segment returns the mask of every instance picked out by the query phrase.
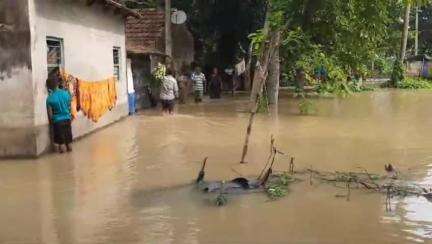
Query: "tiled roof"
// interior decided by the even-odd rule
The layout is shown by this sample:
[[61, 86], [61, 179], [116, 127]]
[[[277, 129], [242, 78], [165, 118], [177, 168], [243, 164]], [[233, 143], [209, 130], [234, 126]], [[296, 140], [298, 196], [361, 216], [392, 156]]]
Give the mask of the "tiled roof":
[[138, 19], [136, 18], [128, 17], [126, 21], [126, 43], [127, 51], [132, 53], [145, 54], [153, 53], [154, 54], [164, 54], [164, 40], [165, 20], [165, 16], [164, 11], [157, 10], [153, 9], [142, 9], [137, 11], [142, 17]]

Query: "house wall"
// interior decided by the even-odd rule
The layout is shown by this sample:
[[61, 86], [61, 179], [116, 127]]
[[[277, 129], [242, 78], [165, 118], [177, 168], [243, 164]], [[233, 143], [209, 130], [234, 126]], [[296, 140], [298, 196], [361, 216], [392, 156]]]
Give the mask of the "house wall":
[[11, 156], [19, 154], [33, 154], [35, 150], [33, 137], [34, 133], [32, 126], [34, 118], [33, 107], [34, 104], [32, 92], [32, 79], [30, 47], [30, 33], [28, 15], [28, 0], [2, 0], [0, 3], [0, 101], [0, 157]]
[[121, 47], [121, 76], [118, 86], [118, 99], [116, 107], [111, 111], [104, 115], [98, 123], [91, 122], [80, 113], [78, 118], [73, 123], [74, 138], [82, 136], [96, 129], [109, 124], [128, 114], [127, 97], [125, 36], [124, 19], [121, 15], [115, 14], [113, 9], [96, 3], [91, 6], [87, 6], [85, 1], [33, 0], [29, 0], [29, 4], [31, 39], [32, 65], [34, 100], [34, 125], [37, 131], [37, 154], [41, 153], [47, 149], [50, 144], [48, 129], [48, 121], [45, 103], [47, 92], [45, 85], [45, 81], [47, 77], [47, 54], [46, 37], [62, 38], [64, 45], [64, 67], [67, 72], [83, 80], [96, 81], [108, 78], [113, 76], [113, 56], [112, 51], [113, 47]]

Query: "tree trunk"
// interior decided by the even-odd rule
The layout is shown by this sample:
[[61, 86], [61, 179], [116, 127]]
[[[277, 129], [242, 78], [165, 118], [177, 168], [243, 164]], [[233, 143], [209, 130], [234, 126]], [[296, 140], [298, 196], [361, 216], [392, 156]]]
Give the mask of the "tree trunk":
[[277, 36], [277, 33], [269, 33], [270, 41], [265, 46], [262, 54], [256, 67], [254, 76], [252, 94], [251, 100], [252, 99], [250, 115], [244, 144], [243, 149], [242, 155], [240, 163], [246, 163], [245, 159], [248, 151], [249, 140], [252, 130], [252, 128], [258, 108], [259, 104], [259, 99], [262, 94], [263, 88], [268, 75], [269, 63], [275, 53], [275, 50], [278, 48], [279, 44]]
[[401, 48], [400, 55], [400, 59], [403, 64], [405, 61], [407, 45], [409, 32], [410, 13], [411, 7], [411, 3], [407, 3], [405, 10], [404, 23], [402, 38]]
[[[267, 91], [268, 100], [269, 104], [272, 104], [277, 105], [278, 103], [279, 92], [280, 76], [280, 61], [279, 48], [277, 48], [270, 62], [269, 73], [269, 75], [267, 81], [267, 87], [266, 91]], [[276, 42], [279, 43], [280, 41], [280, 32], [276, 33]]]
[[246, 91], [250, 91], [252, 86], [251, 69], [253, 54], [253, 47], [252, 42], [249, 47], [248, 53], [248, 57], [246, 65], [245, 74], [245, 89]]
[[165, 0], [165, 54], [170, 57], [172, 58], [172, 40], [171, 21], [171, 0]]
[[415, 24], [416, 29], [415, 34], [415, 53], [416, 57], [418, 55], [419, 43], [419, 6], [417, 6], [415, 10], [416, 11]]

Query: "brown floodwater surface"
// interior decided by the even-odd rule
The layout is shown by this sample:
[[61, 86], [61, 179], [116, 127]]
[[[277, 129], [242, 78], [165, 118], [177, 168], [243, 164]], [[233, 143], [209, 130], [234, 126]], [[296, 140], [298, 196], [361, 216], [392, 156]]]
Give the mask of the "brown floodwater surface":
[[162, 117], [159, 111], [149, 110], [124, 120], [75, 142], [73, 153], [62, 155], [50, 154], [35, 160], [0, 160], [0, 243], [186, 243], [351, 243], [432, 243], [432, 203], [422, 198], [413, 197], [392, 199], [392, 211], [386, 211], [385, 196], [354, 189], [350, 201], [334, 197], [346, 191], [326, 184], [303, 182], [291, 185], [287, 196], [277, 201], [271, 201], [263, 194], [229, 196], [226, 207], [215, 207], [212, 203], [215, 196], [199, 193], [191, 184], [196, 177], [203, 158], [209, 156], [206, 179], [218, 180], [258, 174], [265, 163], [269, 148], [270, 136], [274, 135], [278, 148], [288, 155], [279, 157], [276, 166], [277, 170], [288, 170], [290, 156], [296, 157], [296, 169], [311, 167], [315, 169], [331, 171], [358, 171], [360, 166], [371, 172], [383, 174], [385, 163], [392, 163], [408, 178], [423, 184], [432, 184], [432, 93], [420, 91], [415, 92], [382, 90], [376, 92], [357, 94], [344, 99], [313, 99], [318, 113], [300, 117], [296, 101], [282, 93], [280, 104], [270, 115], [260, 114], [254, 126], [246, 165], [239, 164], [248, 115], [246, 97], [227, 98], [198, 105], [192, 104], [179, 106], [176, 116]]

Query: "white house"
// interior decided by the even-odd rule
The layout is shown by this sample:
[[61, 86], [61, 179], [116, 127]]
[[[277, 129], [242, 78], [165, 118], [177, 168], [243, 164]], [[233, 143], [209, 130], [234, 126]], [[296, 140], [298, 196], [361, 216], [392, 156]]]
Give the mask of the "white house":
[[125, 18], [130, 15], [139, 16], [138, 14], [126, 8], [112, 0], [0, 0], [0, 157], [37, 156], [46, 151], [50, 147], [49, 129], [45, 101], [47, 94], [45, 83], [49, 70], [55, 67], [62, 68], [72, 75], [88, 81], [95, 81], [114, 76], [118, 77], [117, 91], [118, 99], [115, 108], [103, 116], [100, 121], [96, 123], [92, 122], [80, 114], [73, 124], [74, 137], [79, 137], [96, 129], [107, 125], [127, 115], [128, 111], [126, 75]]

